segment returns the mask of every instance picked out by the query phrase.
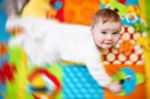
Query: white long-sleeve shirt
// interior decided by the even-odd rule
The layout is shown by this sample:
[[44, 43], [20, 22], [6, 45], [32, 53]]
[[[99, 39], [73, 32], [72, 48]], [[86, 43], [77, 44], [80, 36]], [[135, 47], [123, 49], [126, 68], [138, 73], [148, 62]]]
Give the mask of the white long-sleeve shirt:
[[81, 25], [69, 24], [58, 23], [50, 20], [42, 19], [30, 18], [25, 17], [23, 18], [11, 19], [7, 21], [6, 28], [12, 27], [19, 26], [23, 27], [24, 30], [22, 34], [10, 40], [10, 46], [18, 45], [24, 49], [29, 57], [31, 62], [37, 65], [43, 65], [47, 63], [50, 63], [57, 60], [58, 59], [62, 59], [64, 60], [77, 62], [84, 63], [87, 67], [90, 73], [100, 86], [104, 87], [108, 85], [110, 83], [111, 79], [105, 71], [105, 70], [101, 61], [100, 58], [101, 53], [98, 50], [93, 39], [92, 34], [90, 31], [90, 27]]

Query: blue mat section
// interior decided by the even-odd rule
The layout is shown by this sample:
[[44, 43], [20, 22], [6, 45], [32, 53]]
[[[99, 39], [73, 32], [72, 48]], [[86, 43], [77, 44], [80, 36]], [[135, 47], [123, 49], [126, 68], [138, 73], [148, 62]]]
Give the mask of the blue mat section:
[[[7, 18], [6, 14], [2, 8], [0, 7], [0, 43], [2, 43], [7, 44], [9, 37], [9, 32], [8, 34], [5, 27]], [[8, 55], [7, 54], [1, 57], [0, 58], [0, 68], [2, 66], [2, 62], [5, 61], [9, 60], [8, 59]], [[0, 5], [2, 4], [4, 0], [0, 0]]]
[[[5, 12], [3, 11], [5, 10], [0, 7], [0, 44], [1, 43], [7, 44], [9, 36], [10, 35], [6, 32], [5, 28], [7, 17]], [[6, 87], [4, 86], [6, 85], [0, 82], [0, 99], [4, 99], [4, 97], [3, 96], [6, 89], [5, 90]], [[2, 68], [2, 62], [7, 61], [8, 61], [8, 54], [7, 54], [3, 56], [0, 56], [0, 68]], [[1, 5], [4, 1], [5, 0], [0, 0], [0, 5], [1, 7]]]
[[64, 68], [63, 73], [64, 71], [63, 80], [63, 84], [62, 82], [63, 86], [63, 99], [104, 99], [104, 92], [103, 90], [92, 77], [89, 73], [86, 67], [84, 66], [64, 66]]
[[4, 99], [4, 97], [3, 96], [6, 89], [6, 88], [4, 84], [0, 84], [0, 99]]
[[7, 18], [6, 14], [2, 11], [0, 9], [0, 42], [7, 43], [9, 37], [9, 33], [6, 32], [5, 27]]

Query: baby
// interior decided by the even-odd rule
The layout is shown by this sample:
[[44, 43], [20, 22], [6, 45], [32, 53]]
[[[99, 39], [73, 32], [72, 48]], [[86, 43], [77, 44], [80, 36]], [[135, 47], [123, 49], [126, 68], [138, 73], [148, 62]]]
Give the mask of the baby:
[[56, 61], [64, 60], [76, 62], [83, 63], [86, 65], [89, 72], [99, 85], [115, 93], [117, 93], [121, 91], [121, 85], [116, 82], [112, 82], [110, 77], [106, 72], [100, 58], [101, 56], [101, 50], [109, 49], [110, 48], [116, 45], [120, 38], [121, 20], [119, 16], [115, 11], [108, 9], [101, 9], [96, 12], [93, 19], [92, 25], [91, 27], [80, 25], [69, 24], [59, 23], [51, 20], [32, 18], [34, 17], [23, 17], [11, 19], [8, 19], [6, 26], [6, 27], [8, 31], [12, 31], [15, 27], [19, 27], [18, 26], [22, 28], [22, 33], [19, 35], [15, 37], [10, 40], [10, 46], [19, 46], [23, 48], [29, 57], [30, 62], [38, 66], [40, 66], [48, 63], [52, 63]]

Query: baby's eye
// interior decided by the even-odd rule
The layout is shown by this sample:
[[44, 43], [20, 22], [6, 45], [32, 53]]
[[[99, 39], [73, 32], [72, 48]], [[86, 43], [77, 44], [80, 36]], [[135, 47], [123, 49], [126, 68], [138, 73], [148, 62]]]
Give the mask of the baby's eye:
[[103, 34], [107, 34], [107, 32], [103, 31], [104, 32], [100, 32]]
[[118, 35], [119, 33], [120, 32], [116, 32], [112, 33], [112, 35]]

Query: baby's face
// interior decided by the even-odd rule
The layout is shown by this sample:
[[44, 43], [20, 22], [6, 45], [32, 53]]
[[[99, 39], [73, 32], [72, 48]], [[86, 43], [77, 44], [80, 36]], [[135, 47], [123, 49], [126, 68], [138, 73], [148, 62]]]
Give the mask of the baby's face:
[[93, 38], [98, 48], [107, 49], [108, 49], [114, 46], [118, 42], [120, 38], [120, 34], [121, 24], [118, 22], [119, 23], [115, 22], [117, 23], [113, 22], [107, 22], [103, 24], [104, 23], [100, 22], [96, 24], [91, 30], [92, 30]]

